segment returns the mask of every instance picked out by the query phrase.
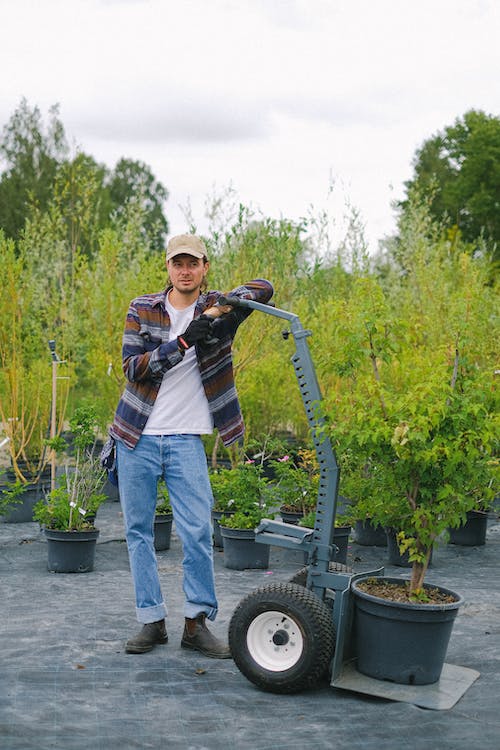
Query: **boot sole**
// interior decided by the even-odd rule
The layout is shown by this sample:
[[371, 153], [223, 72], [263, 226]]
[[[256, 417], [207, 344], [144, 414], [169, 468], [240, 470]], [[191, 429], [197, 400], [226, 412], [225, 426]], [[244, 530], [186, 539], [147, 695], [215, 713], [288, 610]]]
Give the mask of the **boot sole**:
[[185, 641], [181, 641], [181, 648], [183, 648], [199, 652], [199, 653], [210, 658], [221, 659], [228, 659], [232, 658], [231, 653], [223, 654], [219, 652], [211, 652], [207, 650], [201, 648], [190, 643]]
[[126, 653], [135, 654], [140, 654], [148, 652], [152, 650], [157, 645], [165, 645], [168, 641], [168, 637], [164, 640], [155, 642], [155, 643], [145, 646], [130, 646], [126, 645], [125, 650]]

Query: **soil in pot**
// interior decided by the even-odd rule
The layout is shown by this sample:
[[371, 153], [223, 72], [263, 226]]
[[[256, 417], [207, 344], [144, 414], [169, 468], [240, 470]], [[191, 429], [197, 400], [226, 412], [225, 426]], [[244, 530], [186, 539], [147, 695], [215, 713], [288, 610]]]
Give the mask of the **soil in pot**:
[[[455, 617], [463, 600], [458, 594], [440, 587], [424, 585], [424, 589], [432, 603], [409, 603], [405, 581], [394, 578], [379, 578], [376, 584], [370, 585], [374, 578], [363, 578], [353, 582], [351, 588], [354, 600], [354, 639], [358, 671], [368, 676], [401, 684], [416, 685], [431, 684], [439, 680], [444, 662]], [[394, 595], [395, 589], [400, 588], [400, 602], [372, 594], [379, 586], [378, 593]]]

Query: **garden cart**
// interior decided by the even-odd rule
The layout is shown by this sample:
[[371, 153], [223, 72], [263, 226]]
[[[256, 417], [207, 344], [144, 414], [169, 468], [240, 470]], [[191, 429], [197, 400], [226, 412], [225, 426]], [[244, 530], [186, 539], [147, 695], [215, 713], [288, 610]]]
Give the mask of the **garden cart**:
[[[281, 334], [286, 339], [293, 335], [296, 348], [292, 360], [315, 448], [320, 474], [314, 528], [310, 529], [277, 520], [264, 519], [256, 529], [256, 542], [303, 552], [307, 564], [287, 583], [276, 583], [257, 589], [240, 602], [230, 622], [229, 641], [234, 660], [242, 673], [253, 683], [266, 690], [279, 693], [292, 693], [311, 686], [331, 668], [332, 684], [340, 674], [344, 657], [350, 646], [351, 607], [349, 594], [351, 582], [355, 577], [346, 566], [334, 561], [339, 551], [333, 540], [338, 498], [339, 469], [321, 410], [322, 399], [307, 341], [312, 332], [304, 329], [297, 315], [269, 305], [233, 297], [223, 297], [218, 304], [246, 307], [286, 320], [290, 328]], [[375, 575], [384, 573], [382, 568], [371, 572]]]
[[449, 708], [478, 676], [477, 672], [447, 665], [442, 679], [434, 685], [410, 686], [389, 683], [362, 675], [355, 669], [356, 657], [354, 649], [351, 585], [358, 577], [384, 575], [384, 567], [355, 574], [346, 566], [335, 561], [339, 551], [333, 540], [338, 501], [339, 467], [328, 433], [326, 420], [322, 412], [322, 399], [307, 341], [312, 332], [304, 329], [297, 315], [273, 306], [234, 297], [222, 297], [218, 304], [244, 307], [286, 320], [290, 327], [281, 334], [286, 339], [294, 337], [295, 351], [291, 358], [307, 417], [320, 471], [314, 527], [310, 529], [277, 520], [265, 519], [256, 527], [256, 542], [303, 552], [306, 565], [287, 582], [274, 583], [258, 588], [243, 599], [234, 611], [229, 628], [229, 644], [236, 665], [249, 680], [262, 689], [277, 693], [293, 693], [315, 685], [329, 672], [331, 686], [433, 708]]

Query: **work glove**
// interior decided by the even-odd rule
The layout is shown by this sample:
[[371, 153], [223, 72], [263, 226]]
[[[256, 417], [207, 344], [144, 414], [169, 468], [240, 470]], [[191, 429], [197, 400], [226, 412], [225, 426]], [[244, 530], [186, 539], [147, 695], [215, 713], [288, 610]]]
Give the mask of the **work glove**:
[[201, 341], [209, 337], [211, 325], [212, 325], [213, 319], [209, 316], [202, 314], [191, 322], [183, 334], [177, 337], [178, 346], [181, 351], [188, 349], [196, 343]]

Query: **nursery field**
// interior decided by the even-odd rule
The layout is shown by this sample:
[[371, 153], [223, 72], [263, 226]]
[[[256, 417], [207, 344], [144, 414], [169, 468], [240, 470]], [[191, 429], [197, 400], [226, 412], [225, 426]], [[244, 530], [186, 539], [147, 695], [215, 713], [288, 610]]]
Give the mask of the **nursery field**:
[[[451, 710], [435, 711], [331, 688], [326, 682], [309, 691], [287, 697], [261, 692], [240, 673], [232, 661], [214, 661], [180, 648], [182, 627], [181, 548], [174, 529], [170, 550], [158, 554], [160, 572], [168, 601], [169, 643], [145, 655], [125, 655], [124, 643], [136, 625], [133, 614], [133, 594], [119, 503], [110, 501], [101, 506], [96, 519], [102, 534], [97, 546], [95, 571], [80, 576], [47, 573], [45, 543], [37, 524], [0, 524], [0, 587], [4, 613], [0, 621], [2, 656], [0, 671], [0, 744], [8, 750], [43, 750], [58, 747], [68, 750], [128, 748], [191, 748], [252, 747], [256, 750], [349, 747], [370, 750], [381, 747], [397, 750], [403, 745], [416, 750], [424, 750], [436, 742], [442, 750], [497, 749], [500, 729], [498, 709], [500, 634], [500, 590], [497, 573], [500, 562], [500, 524], [497, 514], [489, 519], [486, 545], [468, 548], [445, 544], [436, 549], [428, 579], [460, 591], [466, 600], [457, 617], [446, 662], [480, 671], [480, 676]], [[221, 552], [214, 553], [220, 612], [213, 629], [224, 638], [231, 615], [241, 598], [257, 587], [278, 580], [288, 580], [300, 564], [287, 552], [272, 547], [269, 570], [233, 571], [224, 567]], [[386, 549], [362, 546], [350, 541], [347, 560], [358, 571], [384, 564], [391, 575], [404, 575], [401, 569], [386, 565]]]

